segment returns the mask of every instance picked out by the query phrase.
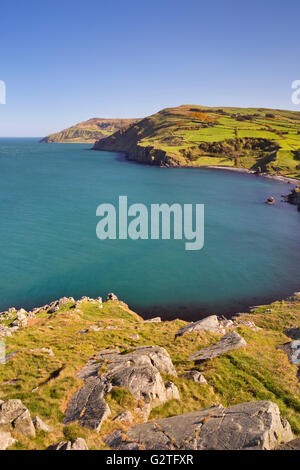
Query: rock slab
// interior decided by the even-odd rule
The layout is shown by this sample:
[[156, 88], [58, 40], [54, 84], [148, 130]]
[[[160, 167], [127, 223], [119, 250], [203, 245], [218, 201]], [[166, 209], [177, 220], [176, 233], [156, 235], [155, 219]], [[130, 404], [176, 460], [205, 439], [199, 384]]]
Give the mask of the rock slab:
[[113, 449], [131, 450], [135, 449], [158, 450], [266, 450], [275, 449], [281, 443], [292, 441], [293, 435], [289, 423], [281, 417], [278, 407], [275, 403], [267, 401], [258, 401], [239, 404], [226, 408], [218, 406], [186, 414], [137, 425], [130, 428], [125, 435], [119, 430], [112, 432], [105, 440], [106, 444]]
[[189, 360], [197, 362], [206, 360], [214, 358], [219, 356], [234, 349], [244, 347], [247, 345], [244, 339], [236, 332], [233, 331], [224, 335], [222, 339], [216, 343], [208, 347], [204, 348], [189, 356]]

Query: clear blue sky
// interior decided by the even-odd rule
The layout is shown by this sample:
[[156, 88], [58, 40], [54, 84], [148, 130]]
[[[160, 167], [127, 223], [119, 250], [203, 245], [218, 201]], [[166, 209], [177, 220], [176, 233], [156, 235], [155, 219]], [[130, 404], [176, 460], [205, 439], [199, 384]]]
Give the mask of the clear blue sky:
[[300, 106], [291, 103], [291, 82], [300, 78], [300, 25], [300, 0], [205, 1], [199, 0], [153, 0], [145, 2], [141, 0], [85, 0], [19, 1], [1, 1], [0, 46], [0, 80], [5, 80], [7, 87], [7, 105], [0, 105], [0, 136], [42, 136], [91, 117], [143, 117], [166, 107], [187, 103], [208, 105], [259, 106], [300, 110]]

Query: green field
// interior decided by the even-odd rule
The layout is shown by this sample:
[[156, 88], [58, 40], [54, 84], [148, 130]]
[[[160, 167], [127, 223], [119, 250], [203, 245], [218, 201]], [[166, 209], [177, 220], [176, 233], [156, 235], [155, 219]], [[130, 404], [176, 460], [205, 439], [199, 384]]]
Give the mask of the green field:
[[94, 149], [103, 150], [116, 150], [126, 152], [130, 159], [163, 166], [194, 166], [221, 165], [245, 168], [257, 171], [300, 178], [300, 113], [291, 111], [266, 109], [262, 108], [228, 108], [206, 107], [195, 105], [183, 105], [175, 108], [167, 108], [132, 125], [124, 132], [117, 132], [111, 136], [95, 143]]

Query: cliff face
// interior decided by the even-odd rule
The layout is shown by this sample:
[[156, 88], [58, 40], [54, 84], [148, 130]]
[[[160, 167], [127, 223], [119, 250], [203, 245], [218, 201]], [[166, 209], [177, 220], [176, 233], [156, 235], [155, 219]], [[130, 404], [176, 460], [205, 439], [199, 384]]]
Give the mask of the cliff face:
[[125, 152], [128, 159], [154, 165], [167, 166], [226, 166], [246, 168], [261, 172], [266, 172], [296, 177], [300, 176], [300, 166], [297, 162], [298, 154], [295, 149], [300, 148], [300, 113], [280, 110], [273, 110], [250, 108], [205, 108], [194, 105], [185, 105], [175, 108], [168, 108], [130, 125], [127, 129], [122, 129], [111, 135], [96, 142], [92, 149]]
[[40, 141], [43, 143], [52, 143], [56, 142], [67, 143], [93, 143], [98, 140], [106, 137], [121, 129], [127, 128], [130, 125], [136, 121], [136, 119], [115, 119], [93, 118], [86, 121], [81, 122], [60, 132], [53, 134], [47, 136]]

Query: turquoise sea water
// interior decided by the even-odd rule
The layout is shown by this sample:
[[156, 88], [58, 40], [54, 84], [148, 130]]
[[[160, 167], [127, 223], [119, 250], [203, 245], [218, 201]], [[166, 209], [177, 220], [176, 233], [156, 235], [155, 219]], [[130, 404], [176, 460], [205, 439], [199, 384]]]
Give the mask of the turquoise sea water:
[[[300, 289], [300, 215], [294, 206], [278, 202], [274, 207], [263, 203], [271, 195], [280, 201], [281, 194], [286, 194], [292, 189], [290, 185], [250, 175], [218, 170], [200, 169], [172, 169], [144, 166], [126, 161], [121, 154], [90, 151], [90, 144], [39, 144], [37, 139], [0, 139], [0, 310], [13, 306], [29, 308], [43, 304], [63, 296], [104, 296], [111, 291], [145, 317], [158, 314], [165, 318], [199, 319], [208, 313], [229, 314], [246, 310], [249, 306], [282, 298]], [[183, 240], [112, 240], [100, 241], [96, 236], [96, 207], [103, 202], [117, 203], [119, 195], [128, 195], [128, 203], [205, 203], [205, 247], [200, 251], [185, 251]]]

